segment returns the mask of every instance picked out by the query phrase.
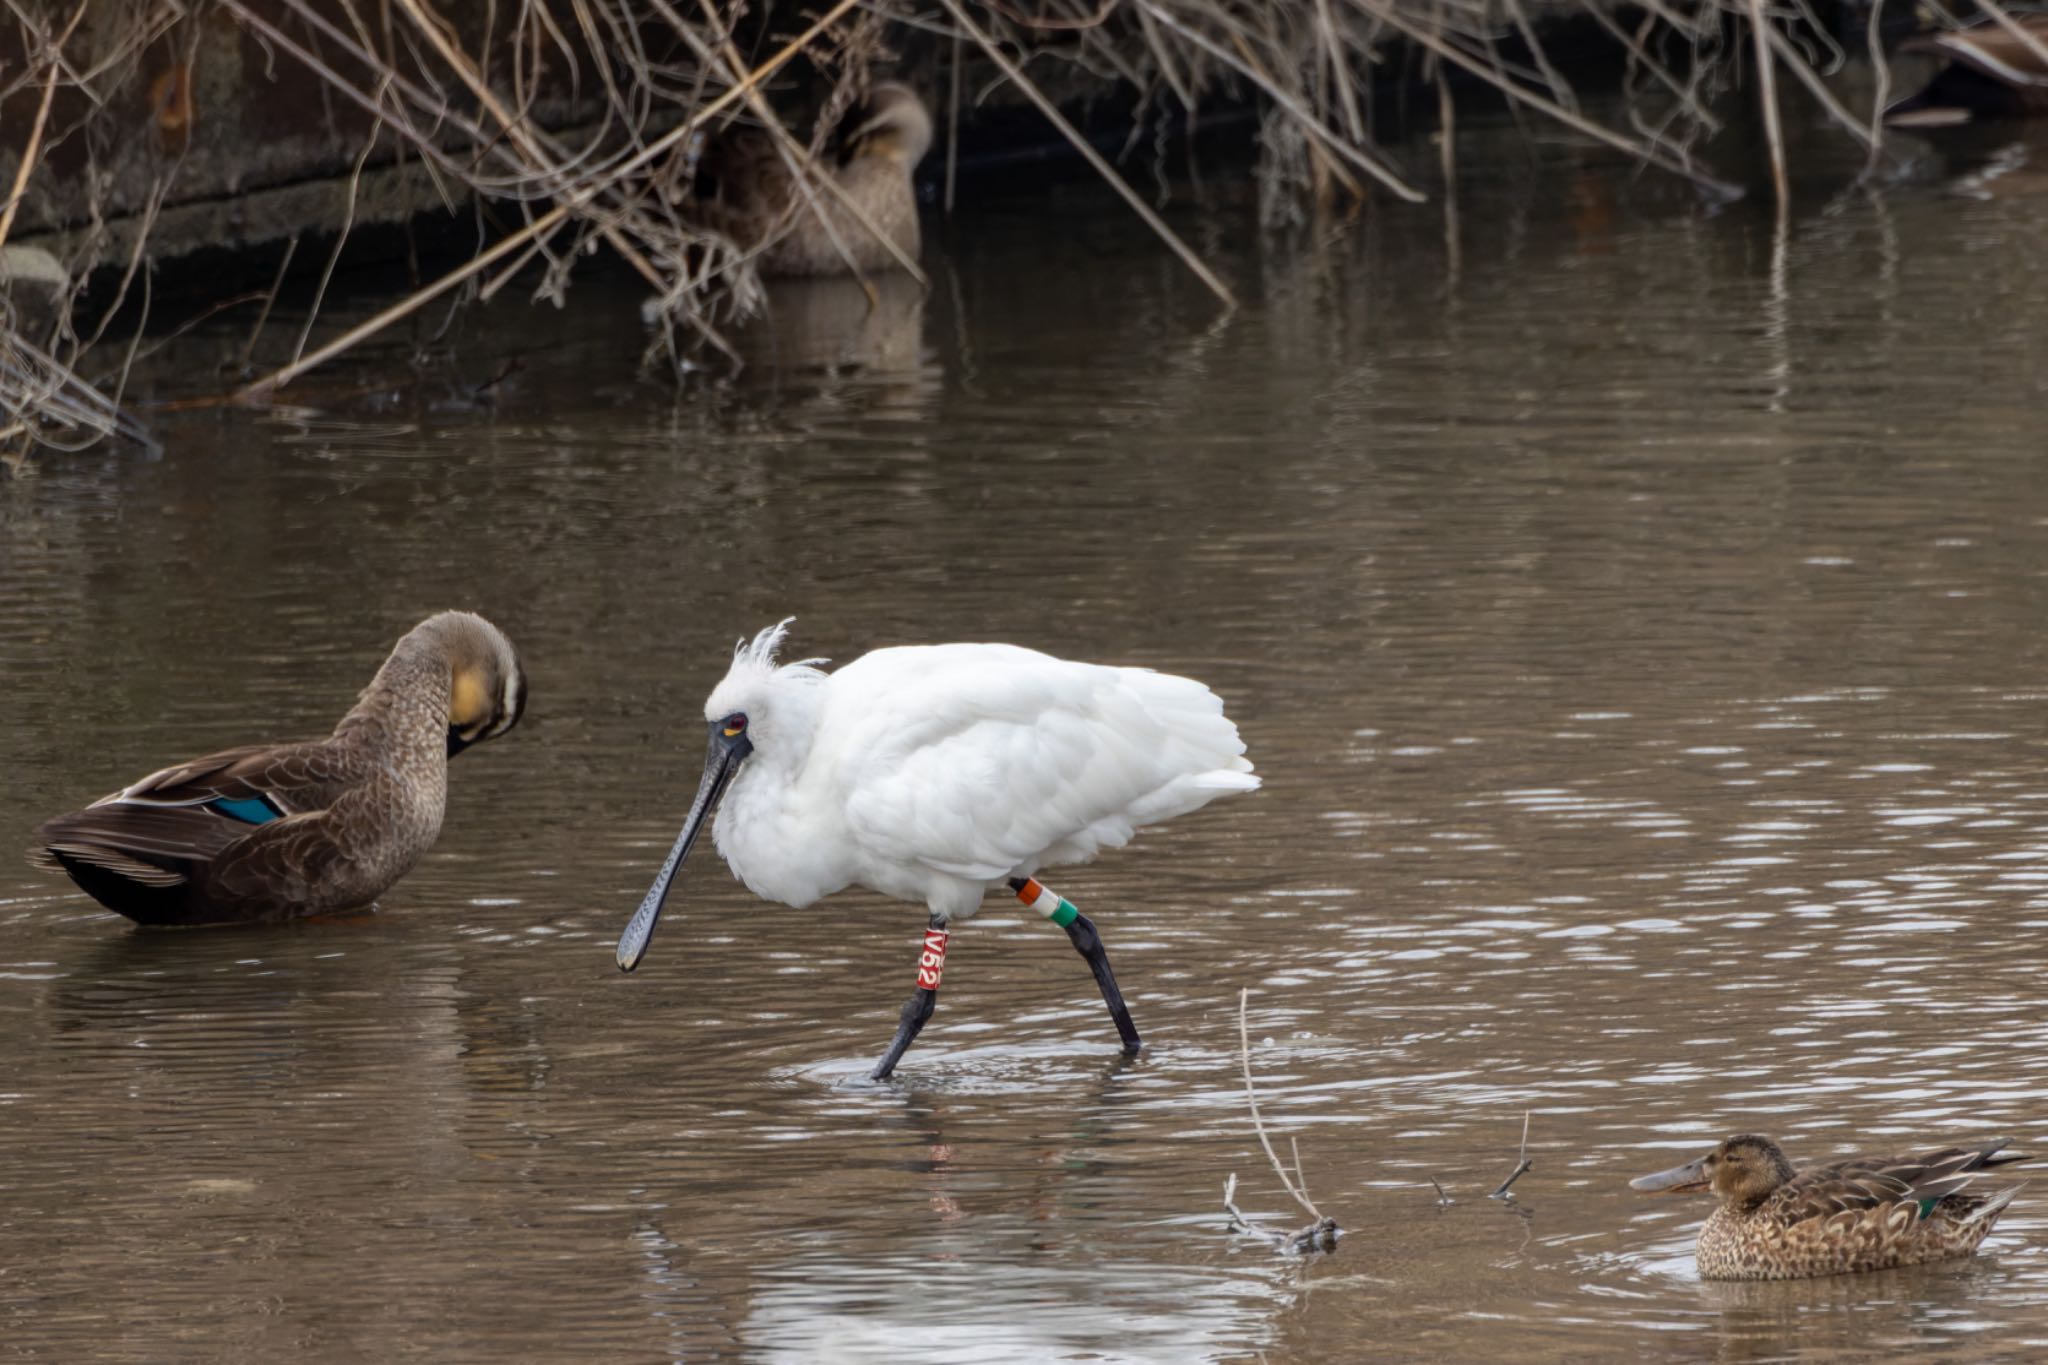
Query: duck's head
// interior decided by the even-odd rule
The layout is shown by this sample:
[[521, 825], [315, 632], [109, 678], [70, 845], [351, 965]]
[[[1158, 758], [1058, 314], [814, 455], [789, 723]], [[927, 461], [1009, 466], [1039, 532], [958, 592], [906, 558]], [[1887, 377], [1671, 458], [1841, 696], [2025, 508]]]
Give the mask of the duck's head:
[[849, 157], [884, 157], [899, 162], [906, 171], [915, 167], [928, 151], [933, 139], [933, 123], [922, 101], [909, 86], [896, 82], [883, 82], [872, 85], [865, 106], [865, 117], [845, 137]]
[[699, 789], [670, 855], [619, 942], [617, 960], [623, 970], [631, 971], [643, 957], [671, 884], [700, 831], [744, 762], [758, 751], [763, 762], [783, 762], [802, 757], [814, 717], [815, 685], [825, 679], [816, 659], [778, 665], [775, 657], [793, 618], [788, 618], [737, 645], [728, 672], [711, 693], [704, 709], [709, 742]]
[[1731, 1136], [1699, 1158], [1676, 1167], [1632, 1180], [1631, 1187], [1643, 1192], [1682, 1193], [1712, 1191], [1724, 1205], [1745, 1207], [1759, 1202], [1794, 1176], [1794, 1167], [1776, 1143], [1766, 1137], [1751, 1134]]
[[483, 618], [469, 612], [447, 611], [426, 620], [413, 633], [430, 635], [446, 659], [450, 670], [447, 753], [452, 756], [470, 745], [498, 737], [511, 729], [523, 715], [529, 690], [514, 647], [502, 631]]

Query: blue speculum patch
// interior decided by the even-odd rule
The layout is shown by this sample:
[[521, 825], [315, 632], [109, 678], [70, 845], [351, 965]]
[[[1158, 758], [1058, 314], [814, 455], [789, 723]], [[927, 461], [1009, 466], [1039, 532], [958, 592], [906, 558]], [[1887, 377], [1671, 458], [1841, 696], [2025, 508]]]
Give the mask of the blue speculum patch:
[[251, 824], [262, 824], [281, 817], [281, 813], [265, 799], [259, 797], [237, 799], [221, 798], [207, 804], [209, 808], [239, 821]]

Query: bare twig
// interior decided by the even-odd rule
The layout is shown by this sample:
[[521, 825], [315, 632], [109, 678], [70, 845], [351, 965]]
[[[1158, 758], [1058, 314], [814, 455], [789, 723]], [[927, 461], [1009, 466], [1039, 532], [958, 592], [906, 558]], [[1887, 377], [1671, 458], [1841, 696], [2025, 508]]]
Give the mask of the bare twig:
[[4, 247], [19, 204], [24, 196], [28, 179], [37, 162], [41, 140], [57, 83], [58, 67], [52, 62], [45, 79], [43, 93], [27, 144], [23, 150], [11, 191], [4, 205], [0, 207], [0, 247]]
[[1489, 1194], [1488, 1198], [1503, 1199], [1511, 1198], [1509, 1191], [1517, 1180], [1531, 1169], [1533, 1164], [1527, 1155], [1527, 1145], [1531, 1113], [1525, 1110], [1524, 1125], [1517, 1166], [1499, 1186]]
[[1353, 6], [1397, 30], [1412, 41], [1464, 69], [1516, 100], [1544, 113], [1571, 128], [1681, 176], [1710, 191], [1730, 199], [1741, 198], [1741, 187], [1707, 174], [1657, 140], [1636, 141], [1558, 105], [1471, 56], [1428, 27], [1405, 16], [1397, 5], [1381, 0], [1349, 0]]
[[1869, 154], [1864, 173], [1867, 178], [1876, 172], [1882, 147], [1882, 133], [1885, 110], [1889, 102], [1891, 71], [1881, 38], [1881, 22], [1885, 0], [1872, 0], [1866, 31], [1867, 54], [1876, 76], [1870, 117], [1868, 142]]
[[1874, 154], [1878, 150], [1875, 137], [1834, 94], [1809, 63], [1802, 59], [1791, 41], [1774, 27], [1767, 25], [1763, 31], [1786, 68], [1805, 86], [1831, 117], [1854, 139]]
[[1233, 292], [1129, 186], [1058, 110], [1054, 104], [971, 18], [958, 0], [940, 0], [962, 30], [977, 43], [1012, 83], [1018, 87], [1089, 163], [1227, 307], [1234, 310], [1237, 305]]
[[827, 13], [742, 80], [695, 110], [691, 116], [612, 170], [604, 180], [585, 185], [544, 214], [463, 265], [373, 316], [312, 353], [236, 391], [238, 399], [251, 400], [276, 390], [307, 371], [344, 352], [522, 248], [584, 207], [603, 191], [684, 141], [697, 127], [770, 76], [861, 0], [840, 0]]
[[1758, 82], [1758, 97], [1765, 129], [1778, 211], [1782, 219], [1789, 209], [1789, 192], [1782, 130], [1776, 92], [1773, 55], [1769, 39], [1772, 31], [1763, 0], [1747, 0]]
[[62, 48], [86, 12], [90, 0], [82, 0], [61, 32], [50, 44], [49, 64], [41, 98], [28, 140], [24, 145], [12, 188], [4, 205], [0, 207], [0, 248], [5, 245], [32, 170], [36, 165], [60, 73], [64, 67]]
[[1146, 9], [1163, 24], [1213, 56], [1243, 70], [1308, 131], [1314, 134], [1323, 145], [1364, 171], [1400, 197], [1412, 203], [1423, 203], [1427, 197], [1383, 165], [1334, 134], [1299, 101], [1262, 73], [1233, 62], [1228, 52], [1150, 0], [1144, 0]]
[[2025, 47], [2038, 62], [2048, 67], [2048, 44], [2014, 20], [2007, 11], [1993, 0], [1974, 0], [1976, 7], [1990, 18], [1998, 27]]
[[1249, 1109], [1259, 1141], [1283, 1186], [1293, 1199], [1314, 1219], [1321, 1220], [1323, 1216], [1304, 1191], [1297, 1188], [1276, 1153], [1267, 1134], [1258, 1106], [1250, 1061], [1247, 1014], [1249, 990], [1241, 988], [1239, 1023], [1241, 1050], [1241, 1065]]
[[250, 368], [254, 351], [274, 306], [298, 245], [299, 237], [296, 233], [289, 238], [261, 310], [252, 327], [235, 373], [244, 375]]
[[961, 66], [962, 48], [960, 35], [955, 32], [951, 42], [949, 64], [949, 105], [943, 199], [944, 214], [950, 219], [955, 206], [961, 93]]
[[1291, 1251], [1333, 1248], [1339, 1230], [1337, 1223], [1320, 1212], [1309, 1198], [1305, 1180], [1301, 1179], [1298, 1151], [1294, 1151], [1295, 1173], [1291, 1176], [1278, 1157], [1267, 1133], [1258, 1108], [1250, 1061], [1247, 1015], [1249, 990], [1244, 988], [1240, 994], [1239, 1026], [1242, 1070], [1250, 1114], [1261, 1145], [1283, 1187], [1314, 1221], [1306, 1227], [1284, 1237], [1253, 1228], [1234, 1204], [1236, 1177], [1234, 1172], [1226, 1182], [1224, 1203], [1239, 1227], [1273, 1239], [1279, 1249]]
[[379, 139], [382, 129], [380, 125], [373, 124], [355, 161], [349, 181], [342, 220], [333, 247], [330, 252], [293, 352], [294, 364], [302, 356], [318, 317], [335, 269], [346, 247], [353, 224], [361, 179], [365, 166]]

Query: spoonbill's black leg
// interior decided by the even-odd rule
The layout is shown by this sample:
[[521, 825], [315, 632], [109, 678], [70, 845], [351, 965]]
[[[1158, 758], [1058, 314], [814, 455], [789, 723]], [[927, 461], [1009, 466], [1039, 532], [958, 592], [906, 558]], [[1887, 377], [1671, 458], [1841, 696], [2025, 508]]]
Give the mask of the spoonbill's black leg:
[[1021, 902], [1036, 910], [1064, 930], [1075, 948], [1088, 963], [1119, 1033], [1126, 1055], [1139, 1053], [1142, 1042], [1114, 977], [1105, 947], [1094, 924], [1072, 904], [1031, 878], [1012, 878], [1008, 883]]
[[914, 992], [902, 1008], [896, 1033], [886, 1054], [871, 1073], [871, 1080], [886, 1080], [935, 1010], [937, 992], [943, 970], [948, 933], [945, 920], [936, 914], [930, 918], [921, 948]]

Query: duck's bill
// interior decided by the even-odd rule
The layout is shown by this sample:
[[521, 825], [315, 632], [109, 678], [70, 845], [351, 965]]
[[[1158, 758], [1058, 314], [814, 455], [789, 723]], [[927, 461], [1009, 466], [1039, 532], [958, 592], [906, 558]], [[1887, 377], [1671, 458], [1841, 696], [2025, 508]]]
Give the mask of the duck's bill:
[[1707, 1190], [1711, 1184], [1705, 1168], [1705, 1157], [1693, 1161], [1654, 1174], [1636, 1178], [1630, 1181], [1631, 1188], [1641, 1192], [1654, 1193], [1687, 1193]]
[[639, 964], [647, 950], [671, 886], [698, 835], [739, 766], [752, 748], [745, 736], [726, 737], [714, 725], [699, 789], [684, 825], [657, 876], [619, 939], [616, 956], [621, 971], [632, 972]]

